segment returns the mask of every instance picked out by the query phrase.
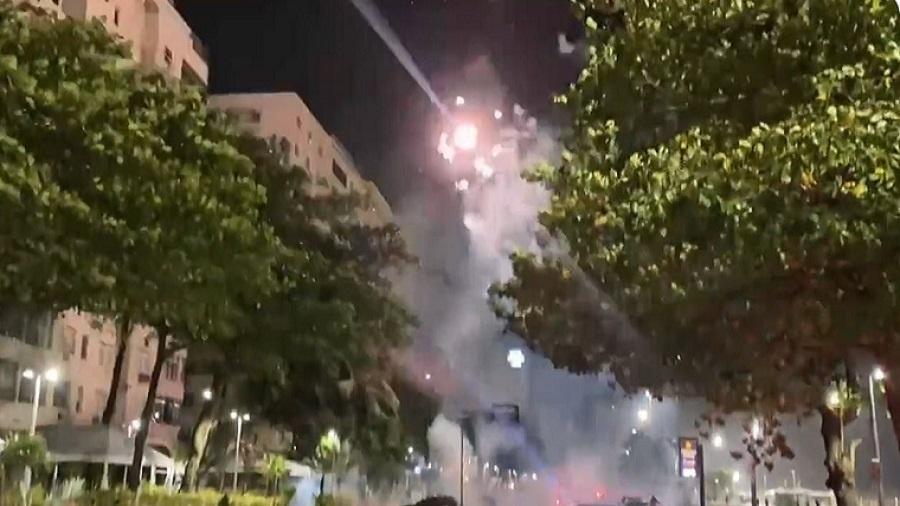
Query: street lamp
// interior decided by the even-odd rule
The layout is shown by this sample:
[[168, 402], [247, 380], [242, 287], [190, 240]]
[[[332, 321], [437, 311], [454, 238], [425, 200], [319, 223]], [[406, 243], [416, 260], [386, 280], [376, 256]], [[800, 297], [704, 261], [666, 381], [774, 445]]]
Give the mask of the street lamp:
[[511, 368], [516, 369], [521, 369], [524, 365], [526, 360], [524, 352], [518, 348], [513, 348], [508, 351], [507, 357], [507, 361]]
[[212, 400], [213, 396], [213, 392], [212, 392], [211, 388], [205, 388], [201, 393], [203, 400], [208, 401]]
[[[51, 367], [41, 374], [37, 373], [32, 369], [28, 368], [22, 372], [22, 376], [27, 379], [34, 381], [34, 387], [32, 403], [32, 412], [30, 424], [29, 433], [33, 437], [36, 433], [36, 428], [40, 399], [42, 380], [45, 379], [50, 382], [54, 383], [59, 380], [59, 373], [58, 369]], [[24, 472], [23, 480], [25, 491], [30, 490], [31, 483], [32, 471], [30, 466], [26, 466]]]
[[40, 397], [42, 385], [42, 379], [54, 383], [59, 380], [59, 371], [55, 368], [49, 368], [42, 374], [37, 374], [33, 369], [27, 368], [22, 373], [23, 377], [30, 380], [34, 380], [34, 390], [32, 402], [32, 413], [29, 432], [33, 437], [36, 432], [37, 419], [40, 402]]
[[723, 438], [721, 434], [715, 434], [713, 437], [712, 442], [714, 447], [716, 448], [720, 448], [723, 446], [724, 442]]
[[638, 420], [642, 423], [646, 423], [649, 418], [649, 413], [647, 409], [642, 408], [638, 410], [637, 414]]
[[243, 423], [249, 421], [250, 417], [249, 413], [239, 413], [235, 410], [232, 410], [230, 414], [230, 418], [236, 421], [237, 425], [236, 438], [236, 443], [234, 459], [234, 467], [235, 467], [232, 486], [233, 493], [236, 492], [238, 483], [238, 476], [240, 460], [240, 446]]
[[876, 367], [870, 374], [868, 379], [869, 385], [870, 415], [871, 423], [870, 427], [874, 448], [874, 454], [873, 463], [877, 472], [878, 498], [878, 506], [883, 506], [883, 492], [882, 466], [880, 442], [877, 423], [875, 396], [875, 383], [884, 381], [886, 378], [886, 372], [880, 367]]
[[734, 470], [732, 476], [732, 482], [735, 483], [735, 484], [740, 482], [740, 472], [736, 470]]

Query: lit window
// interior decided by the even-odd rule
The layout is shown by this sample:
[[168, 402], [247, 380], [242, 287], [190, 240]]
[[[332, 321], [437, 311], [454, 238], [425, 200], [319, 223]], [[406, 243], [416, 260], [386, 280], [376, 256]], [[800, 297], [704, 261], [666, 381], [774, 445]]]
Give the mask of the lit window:
[[168, 47], [164, 48], [164, 60], [166, 64], [167, 67], [172, 65], [174, 58], [172, 51], [168, 48], [166, 48]]
[[117, 6], [114, 11], [114, 15], [113, 20], [114, 23], [117, 27], [119, 24], [120, 14], [120, 10]]

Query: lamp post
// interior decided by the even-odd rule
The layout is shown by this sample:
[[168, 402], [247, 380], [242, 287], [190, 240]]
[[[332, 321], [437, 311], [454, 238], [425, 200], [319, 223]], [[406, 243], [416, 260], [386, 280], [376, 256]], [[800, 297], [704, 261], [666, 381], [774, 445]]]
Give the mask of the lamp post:
[[[32, 412], [29, 429], [30, 436], [35, 436], [36, 432], [37, 419], [40, 403], [40, 397], [42, 384], [42, 380], [45, 379], [54, 384], [59, 378], [59, 371], [55, 368], [51, 367], [42, 373], [37, 373], [32, 369], [28, 368], [22, 372], [22, 376], [27, 379], [34, 381], [34, 387], [32, 403]], [[24, 490], [27, 495], [31, 485], [32, 471], [30, 466], [26, 466], [23, 477], [24, 486]]]
[[235, 493], [237, 489], [240, 460], [240, 446], [243, 422], [249, 421], [250, 417], [249, 413], [239, 413], [235, 410], [232, 410], [230, 414], [231, 419], [236, 421], [237, 425], [236, 438], [236, 443], [234, 459], [234, 466], [235, 468], [233, 477], [232, 490]]
[[883, 381], [886, 377], [884, 370], [877, 366], [869, 375], [868, 379], [869, 383], [870, 416], [871, 422], [870, 428], [874, 447], [874, 454], [873, 463], [875, 467], [878, 491], [878, 506], [883, 506], [883, 497], [884, 493], [883, 489], [882, 468], [881, 452], [876, 413], [875, 395], [874, 391], [875, 387], [875, 383]]
[[32, 414], [30, 422], [29, 434], [33, 437], [36, 433], [36, 429], [38, 413], [40, 402], [40, 397], [42, 386], [42, 380], [45, 379], [54, 384], [59, 378], [59, 371], [55, 368], [50, 368], [41, 374], [36, 373], [33, 369], [28, 368], [22, 372], [22, 376], [27, 379], [34, 381], [34, 389], [32, 403]]

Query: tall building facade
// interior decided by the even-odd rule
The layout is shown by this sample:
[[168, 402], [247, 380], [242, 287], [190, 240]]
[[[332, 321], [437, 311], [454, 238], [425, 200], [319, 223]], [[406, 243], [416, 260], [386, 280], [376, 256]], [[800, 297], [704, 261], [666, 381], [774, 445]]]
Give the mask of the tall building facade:
[[360, 211], [360, 220], [371, 227], [391, 223], [393, 216], [389, 206], [375, 185], [361, 176], [351, 155], [335, 136], [329, 134], [297, 94], [290, 92], [273, 93], [248, 93], [213, 95], [209, 99], [210, 105], [225, 112], [249, 132], [261, 138], [273, 141], [280, 153], [291, 164], [304, 168], [316, 184], [312, 187], [314, 192], [357, 192], [368, 200]]

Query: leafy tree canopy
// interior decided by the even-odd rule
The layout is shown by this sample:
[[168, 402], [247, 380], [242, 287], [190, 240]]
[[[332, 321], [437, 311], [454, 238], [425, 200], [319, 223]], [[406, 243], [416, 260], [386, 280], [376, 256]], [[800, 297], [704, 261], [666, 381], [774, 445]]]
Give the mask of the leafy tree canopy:
[[[498, 311], [523, 336], [561, 365], [582, 372], [611, 368], [625, 387], [675, 385], [710, 399], [723, 408], [763, 412], [800, 410], [821, 404], [821, 389], [850, 348], [896, 349], [897, 206], [900, 191], [894, 181], [900, 162], [898, 12], [890, 2], [755, 0], [738, 2], [633, 0], [624, 3], [626, 26], [610, 33], [588, 17], [589, 62], [579, 80], [560, 101], [569, 105], [575, 117], [562, 168], [537, 168], [531, 176], [553, 190], [552, 203], [541, 219], [551, 235], [565, 239], [565, 254], [545, 257], [514, 256], [515, 279], [493, 289]], [[574, 2], [583, 10], [590, 2]], [[615, 317], [617, 309], [630, 321]]]
[[279, 245], [257, 209], [265, 202], [264, 190], [254, 179], [252, 162], [235, 149], [236, 136], [224, 121], [207, 110], [203, 95], [196, 89], [172, 85], [162, 75], [145, 73], [127, 63], [125, 46], [113, 40], [99, 24], [24, 14], [5, 2], [0, 7], [0, 44], [3, 48], [0, 123], [0, 164], [0, 194], [7, 212], [0, 228], [0, 253], [4, 267], [0, 277], [0, 300], [60, 309], [76, 307], [104, 314], [126, 315], [133, 321], [156, 325], [165, 321], [169, 327], [196, 335], [226, 332], [234, 326], [236, 297], [254, 298], [273, 288], [270, 268]]

